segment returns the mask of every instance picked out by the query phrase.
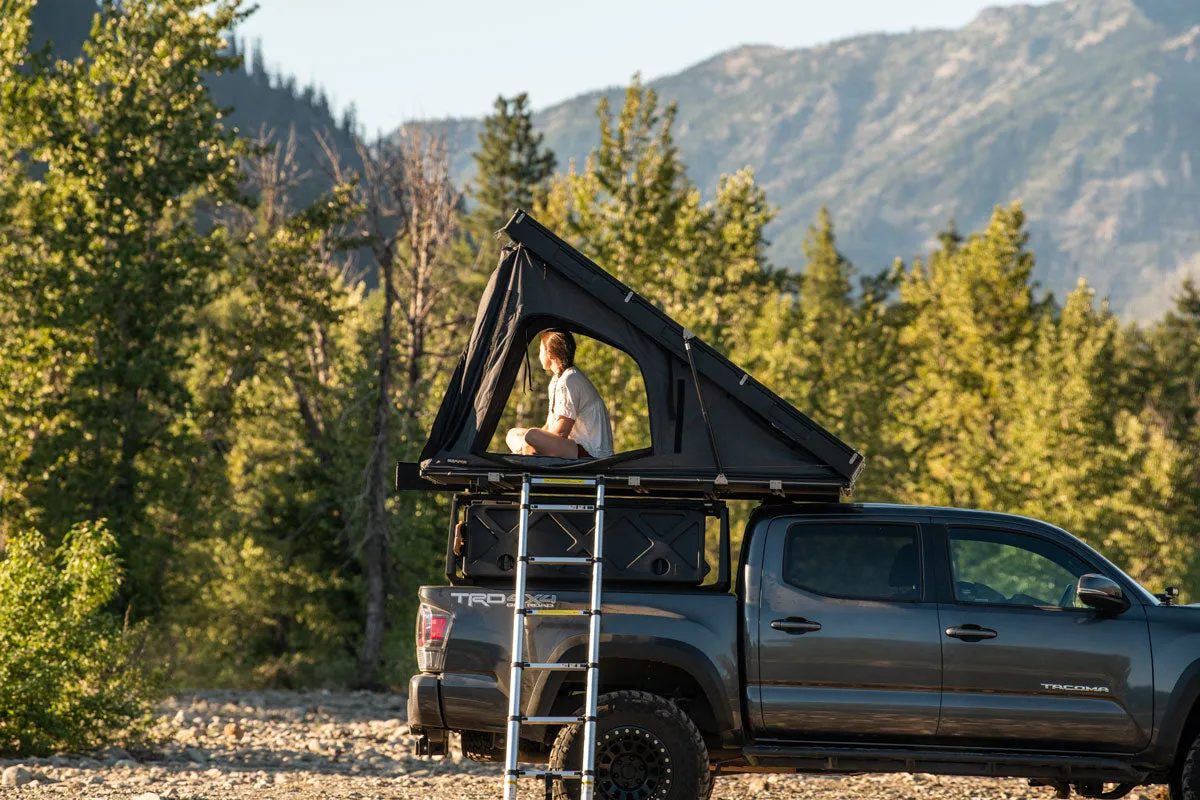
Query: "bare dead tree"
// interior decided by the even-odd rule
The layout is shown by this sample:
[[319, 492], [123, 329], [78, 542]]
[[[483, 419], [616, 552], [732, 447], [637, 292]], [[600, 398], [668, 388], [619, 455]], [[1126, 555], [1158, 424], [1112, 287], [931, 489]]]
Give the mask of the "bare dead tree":
[[386, 623], [386, 611], [390, 577], [390, 536], [387, 511], [390, 465], [389, 447], [392, 406], [393, 313], [398, 301], [394, 278], [397, 259], [393, 219], [399, 214], [397, 199], [403, 190], [403, 172], [394, 156], [388, 153], [373, 156], [360, 143], [359, 148], [363, 166], [363, 185], [366, 195], [366, 210], [375, 260], [379, 267], [380, 289], [385, 293], [379, 332], [377, 397], [372, 422], [372, 445], [365, 478], [367, 503], [363, 547], [368, 592], [364, 636], [358, 662], [356, 681], [359, 686], [369, 688], [375, 686]]
[[[445, 136], [431, 134], [425, 128], [403, 128], [400, 134], [398, 147], [400, 159], [406, 179], [402, 197], [403, 241], [408, 258], [404, 276], [403, 292], [406, 296], [403, 315], [407, 333], [407, 387], [411, 401], [422, 387], [429, 335], [436, 319], [435, 314], [453, 283], [446, 261], [446, 255], [454, 240], [457, 228], [457, 209], [461, 196], [453, 187], [450, 177], [451, 161]], [[415, 417], [418, 407], [414, 401], [407, 404]]]
[[[401, 422], [409, 426], [419, 419], [418, 395], [426, 379], [424, 369], [430, 354], [430, 333], [438, 326], [437, 310], [453, 281], [446, 259], [456, 232], [456, 207], [460, 198], [451, 186], [449, 152], [443, 137], [412, 129], [402, 131], [396, 140], [369, 147], [359, 143], [358, 201], [363, 209], [360, 234], [369, 244], [377, 272], [379, 288], [384, 294], [377, 338], [375, 403], [370, 418], [372, 443], [364, 472], [364, 518], [360, 552], [367, 580], [366, 615], [355, 683], [361, 687], [375, 687], [386, 624], [387, 601], [393, 577], [388, 507], [394, 456], [390, 449], [397, 403], [406, 410]], [[350, 178], [327, 137], [320, 140], [336, 182], [345, 183]], [[402, 344], [405, 356], [401, 381], [397, 381], [395, 355]]]

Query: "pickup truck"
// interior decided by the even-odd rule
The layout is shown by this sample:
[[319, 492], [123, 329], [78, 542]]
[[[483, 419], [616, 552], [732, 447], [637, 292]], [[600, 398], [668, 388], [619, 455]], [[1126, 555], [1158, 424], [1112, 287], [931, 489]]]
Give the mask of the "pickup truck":
[[[1120, 797], [1141, 784], [1168, 784], [1172, 800], [1200, 800], [1200, 612], [1172, 603], [1172, 594], [1153, 595], [1085, 543], [1051, 524], [1013, 515], [954, 509], [863, 504], [793, 504], [762, 504], [747, 521], [734, 587], [606, 586], [604, 591], [596, 765], [598, 797], [645, 800], [708, 797], [716, 775], [744, 772], [821, 773], [904, 772], [1019, 777], [1056, 789], [1059, 796]], [[410, 680], [409, 721], [423, 755], [441, 755], [457, 731], [465, 757], [482, 761], [503, 760], [510, 658], [512, 584], [422, 587], [417, 627], [420, 672]], [[528, 617], [527, 660], [584, 661], [585, 628], [569, 618]], [[526, 674], [523, 714], [581, 714], [582, 678], [561, 671]], [[568, 770], [578, 762], [582, 725], [523, 730], [520, 758]], [[531, 587], [529, 607], [585, 608], [588, 596], [579, 583]], [[577, 797], [578, 786], [561, 780], [555, 796]]]

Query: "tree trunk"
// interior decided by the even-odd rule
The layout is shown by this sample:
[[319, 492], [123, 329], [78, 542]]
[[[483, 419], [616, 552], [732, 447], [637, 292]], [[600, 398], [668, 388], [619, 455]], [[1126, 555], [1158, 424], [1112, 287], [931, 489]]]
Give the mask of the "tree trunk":
[[377, 688], [378, 672], [385, 630], [390, 566], [389, 534], [386, 504], [389, 492], [389, 447], [391, 410], [392, 332], [395, 291], [392, 278], [392, 265], [390, 257], [380, 259], [385, 297], [379, 340], [379, 386], [372, 429], [373, 443], [366, 479], [366, 523], [362, 547], [368, 587], [364, 636], [357, 667], [356, 684], [358, 688]]

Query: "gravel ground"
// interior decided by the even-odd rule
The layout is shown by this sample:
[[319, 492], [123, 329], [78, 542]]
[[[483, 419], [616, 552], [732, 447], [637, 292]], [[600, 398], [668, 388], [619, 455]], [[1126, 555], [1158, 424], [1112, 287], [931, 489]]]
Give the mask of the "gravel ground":
[[[499, 798], [499, 766], [478, 764], [452, 756], [434, 759], [415, 758], [405, 719], [405, 702], [402, 696], [362, 693], [212, 692], [176, 696], [161, 706], [152, 748], [130, 752], [115, 748], [86, 757], [60, 756], [46, 759], [0, 760], [2, 798], [128, 798], [136, 800], [318, 800], [435, 800]], [[1011, 800], [1054, 797], [1048, 788], [1031, 789], [1024, 781], [899, 775], [838, 777], [744, 776], [719, 778], [714, 798], [760, 798], [896, 800]], [[1135, 800], [1158, 800], [1166, 794], [1152, 787], [1129, 795]], [[544, 796], [540, 784], [529, 781], [520, 797], [537, 800]]]

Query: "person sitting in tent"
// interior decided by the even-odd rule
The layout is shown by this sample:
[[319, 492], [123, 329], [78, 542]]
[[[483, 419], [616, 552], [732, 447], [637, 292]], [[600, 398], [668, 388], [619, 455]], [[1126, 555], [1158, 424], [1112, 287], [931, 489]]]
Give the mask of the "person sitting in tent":
[[538, 358], [543, 369], [552, 374], [549, 389], [550, 408], [545, 426], [538, 428], [513, 428], [507, 432], [506, 442], [514, 454], [539, 455], [571, 459], [604, 458], [614, 454], [611, 424], [606, 405], [592, 382], [574, 364], [576, 344], [571, 332], [551, 330], [541, 334]]

